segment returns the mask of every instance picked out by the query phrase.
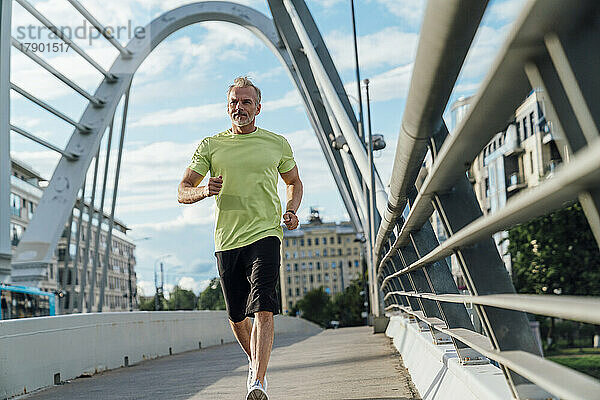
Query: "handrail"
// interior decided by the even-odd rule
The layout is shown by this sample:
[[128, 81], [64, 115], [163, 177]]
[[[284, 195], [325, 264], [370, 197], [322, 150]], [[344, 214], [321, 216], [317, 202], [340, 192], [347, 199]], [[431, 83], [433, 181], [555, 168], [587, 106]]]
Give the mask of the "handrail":
[[470, 303], [480, 305], [484, 305], [520, 311], [592, 324], [600, 324], [600, 299], [596, 298], [587, 298], [579, 296], [538, 295], [522, 294], [507, 294], [485, 295], [479, 296], [450, 294], [438, 295], [431, 293], [421, 293], [401, 291], [390, 291], [384, 297], [385, 300], [394, 295], [406, 296], [440, 301], [454, 303]]
[[[595, 400], [600, 392], [600, 382], [589, 376], [569, 368], [530, 353], [518, 350], [506, 351], [497, 351], [490, 346], [487, 337], [465, 329], [451, 329], [443, 328], [438, 325], [430, 323], [418, 313], [401, 306], [395, 305], [385, 308], [389, 310], [395, 308], [413, 316], [424, 322], [432, 329], [446, 334], [467, 345], [486, 357], [503, 365], [553, 394], [565, 400]], [[565, 386], [565, 382], [570, 383]]]
[[385, 277], [382, 282], [381, 286], [382, 290], [389, 280], [395, 277], [423, 267], [452, 254], [457, 249], [474, 243], [494, 233], [511, 227], [525, 220], [540, 216], [559, 207], [568, 201], [574, 200], [578, 194], [584, 191], [588, 188], [600, 185], [600, 138], [573, 157], [570, 163], [560, 167], [553, 178], [548, 180], [524, 193], [520, 194], [507, 202], [506, 206], [495, 213], [480, 217], [459, 231], [454, 233], [451, 237], [436, 248], [405, 268]]

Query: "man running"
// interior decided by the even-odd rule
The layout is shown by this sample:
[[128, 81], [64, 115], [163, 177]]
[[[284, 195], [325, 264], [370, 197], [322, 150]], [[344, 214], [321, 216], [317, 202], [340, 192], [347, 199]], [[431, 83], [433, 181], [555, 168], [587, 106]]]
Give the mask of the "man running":
[[[247, 77], [237, 77], [227, 92], [227, 111], [232, 122], [231, 129], [203, 139], [195, 152], [178, 188], [178, 202], [190, 204], [215, 195], [216, 203], [215, 254], [231, 327], [235, 336], [249, 360], [247, 400], [267, 400], [267, 382], [265, 377], [272, 347], [274, 334], [273, 315], [280, 312], [276, 288], [279, 275], [281, 241], [283, 234], [281, 223], [282, 210], [277, 192], [278, 174], [286, 184], [287, 203], [283, 221], [289, 230], [297, 229], [298, 223], [297, 212], [304, 192], [290, 145], [284, 137], [255, 126], [255, 117], [261, 112], [261, 92]], [[209, 170], [211, 175], [206, 186], [197, 187]], [[253, 325], [249, 317], [254, 317]]]

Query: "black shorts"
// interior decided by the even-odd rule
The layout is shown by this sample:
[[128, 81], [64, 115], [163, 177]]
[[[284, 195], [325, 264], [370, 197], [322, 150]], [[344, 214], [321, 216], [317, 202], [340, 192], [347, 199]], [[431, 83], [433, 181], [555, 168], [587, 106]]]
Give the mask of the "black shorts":
[[269, 311], [276, 315], [280, 312], [280, 308], [276, 288], [279, 277], [280, 259], [280, 241], [278, 237], [269, 236], [243, 247], [230, 250], [215, 252], [221, 283], [229, 318], [232, 322], [241, 322], [247, 317], [253, 317], [255, 312], [262, 311]]

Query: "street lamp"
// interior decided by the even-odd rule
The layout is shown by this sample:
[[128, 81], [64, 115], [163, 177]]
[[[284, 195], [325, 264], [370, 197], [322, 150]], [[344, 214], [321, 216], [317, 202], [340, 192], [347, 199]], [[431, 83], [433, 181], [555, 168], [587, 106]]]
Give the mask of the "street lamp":
[[171, 254], [167, 254], [159, 257], [155, 260], [154, 267], [154, 279], [156, 291], [155, 298], [155, 311], [158, 311], [159, 307], [159, 288], [158, 283], [157, 272], [156, 268], [159, 261], [161, 261], [161, 278], [160, 295], [163, 295], [163, 283], [164, 285], [163, 265], [161, 260], [165, 259], [172, 256]]

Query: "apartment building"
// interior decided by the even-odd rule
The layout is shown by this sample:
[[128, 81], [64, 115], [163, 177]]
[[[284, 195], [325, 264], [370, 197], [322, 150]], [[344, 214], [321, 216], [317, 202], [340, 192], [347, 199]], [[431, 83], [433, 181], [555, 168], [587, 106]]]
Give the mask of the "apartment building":
[[311, 210], [311, 216], [308, 224], [303, 224], [295, 230], [291, 231], [284, 228], [281, 259], [280, 282], [283, 314], [289, 312], [293, 307], [308, 291], [322, 286], [326, 293], [333, 295], [342, 291], [349, 285], [352, 280], [360, 277], [362, 273], [363, 244], [357, 238], [356, 232], [351, 222], [329, 223], [323, 223], [317, 210]]
[[[61, 289], [65, 296], [61, 303], [60, 313], [73, 312], [77, 305], [86, 252], [88, 256], [85, 293], [86, 301], [92, 288], [94, 259], [96, 259], [96, 278], [94, 284], [94, 300], [92, 310], [96, 311], [99, 298], [100, 284], [107, 246], [109, 215], [103, 214], [104, 221], [100, 230], [100, 236], [97, 240], [99, 210], [96, 209], [89, 238], [86, 237], [89, 218], [89, 204], [85, 204], [83, 217], [80, 222], [79, 201], [74, 209], [70, 229], [68, 222], [58, 243], [55, 257], [49, 265], [44, 281], [34, 283], [44, 291], [56, 291]], [[122, 222], [115, 219], [112, 234], [112, 242], [107, 269], [107, 279], [105, 289], [103, 311], [119, 311], [128, 310], [130, 305], [136, 307], [135, 243], [127, 236], [128, 227]], [[14, 251], [33, 216], [34, 211], [42, 196], [46, 182], [41, 175], [25, 162], [14, 159], [11, 162], [12, 171], [10, 200], [11, 216], [10, 228], [11, 232], [11, 243]], [[19, 281], [18, 277], [12, 277], [12, 283], [31, 286], [32, 282]], [[77, 252], [77, 236], [79, 232], [79, 252]], [[96, 242], [98, 243], [98, 257], [96, 257]], [[76, 255], [77, 268], [73, 268]]]

